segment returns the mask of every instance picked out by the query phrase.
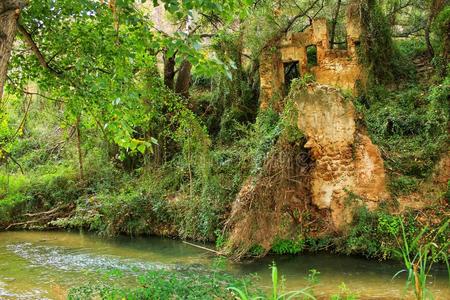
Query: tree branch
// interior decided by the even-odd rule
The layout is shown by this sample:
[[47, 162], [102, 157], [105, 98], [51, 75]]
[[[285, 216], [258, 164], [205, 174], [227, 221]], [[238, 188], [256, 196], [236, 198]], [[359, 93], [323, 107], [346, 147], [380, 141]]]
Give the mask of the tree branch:
[[[288, 32], [289, 30], [292, 26], [298, 19], [302, 17], [307, 16], [311, 19], [308, 15], [308, 12], [312, 9], [313, 9], [315, 5], [319, 2], [319, 0], [315, 0], [305, 11], [301, 11], [300, 9], [300, 13], [288, 21], [288, 23], [282, 31], [284, 33]], [[323, 6], [323, 0], [321, 6], [320, 10], [318, 11], [322, 10]], [[299, 9], [301, 8], [296, 4]], [[318, 13], [314, 14], [317, 15], [317, 14]]]
[[24, 26], [19, 23], [17, 23], [18, 29], [19, 31], [22, 35], [25, 41], [31, 49], [36, 56], [40, 64], [45, 68], [55, 75], [59, 77], [62, 77], [62, 73], [54, 69], [50, 66], [49, 65], [45, 59], [42, 53], [32, 38], [31, 34], [26, 30]]

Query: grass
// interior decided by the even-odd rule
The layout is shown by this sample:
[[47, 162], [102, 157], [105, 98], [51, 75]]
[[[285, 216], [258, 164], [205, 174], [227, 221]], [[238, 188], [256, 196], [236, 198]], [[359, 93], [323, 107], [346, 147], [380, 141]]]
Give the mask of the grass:
[[29, 184], [29, 178], [24, 175], [20, 174], [16, 174], [12, 176], [8, 174], [4, 173], [0, 173], [0, 198], [5, 197], [8, 195], [19, 193], [22, 190]]
[[[407, 272], [406, 290], [413, 288], [415, 296], [417, 300], [434, 299], [431, 293], [427, 287], [427, 281], [430, 276], [430, 272], [434, 263], [439, 260], [444, 261], [447, 267], [447, 271], [449, 276], [449, 283], [450, 281], [450, 267], [448, 259], [448, 250], [450, 245], [450, 241], [448, 240], [441, 244], [437, 244], [436, 240], [440, 234], [445, 232], [449, 226], [450, 220], [448, 220], [435, 232], [430, 232], [427, 227], [423, 228], [411, 241], [407, 236], [403, 222], [400, 223], [402, 235], [398, 241], [399, 249], [395, 250], [398, 255], [402, 257], [405, 269], [398, 272], [394, 277], [398, 276], [400, 273]], [[429, 240], [424, 243], [423, 239]]]
[[273, 263], [270, 267], [271, 271], [272, 289], [269, 293], [269, 295], [257, 296], [252, 296], [245, 287], [243, 289], [236, 287], [229, 287], [229, 290], [233, 291], [237, 299], [244, 300], [255, 300], [260, 299], [265, 300], [278, 300], [303, 299], [316, 299], [313, 294], [311, 287], [307, 287], [296, 291], [284, 292], [279, 279], [277, 266]]

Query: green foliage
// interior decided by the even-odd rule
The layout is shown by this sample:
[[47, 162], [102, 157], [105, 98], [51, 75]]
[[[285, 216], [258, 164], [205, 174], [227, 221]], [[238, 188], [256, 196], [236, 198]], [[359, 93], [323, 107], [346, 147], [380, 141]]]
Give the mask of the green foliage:
[[[311, 292], [309, 287], [304, 288], [296, 291], [284, 292], [278, 276], [278, 269], [274, 263], [269, 267], [271, 268], [272, 286], [270, 296], [255, 296], [248, 292], [247, 288], [244, 285], [244, 289], [237, 287], [233, 286], [229, 288], [235, 295], [236, 299], [243, 300], [269, 299], [273, 300], [292, 299], [298, 298], [305, 299], [316, 299]], [[280, 281], [283, 282], [283, 280]]]
[[[405, 269], [398, 272], [394, 277], [403, 272], [407, 272], [406, 289], [413, 288], [417, 300], [430, 299], [435, 299], [427, 287], [427, 280], [433, 264], [440, 260], [445, 262], [447, 267], [447, 271], [450, 281], [450, 267], [448, 259], [448, 251], [450, 243], [447, 238], [443, 243], [439, 243], [439, 235], [448, 233], [448, 229], [450, 222], [448, 218], [440, 227], [430, 233], [427, 227], [423, 228], [419, 233], [411, 237], [407, 235], [403, 222], [400, 222], [401, 230], [401, 239], [395, 234], [398, 244], [399, 250], [396, 250], [397, 255], [403, 259]], [[429, 237], [424, 241], [426, 233]]]
[[334, 239], [332, 236], [324, 236], [322, 237], [306, 237], [305, 241], [306, 245], [307, 246], [305, 246], [308, 251], [315, 252], [323, 251], [328, 249], [333, 245]]
[[357, 253], [365, 255], [367, 257], [377, 257], [388, 256], [390, 253], [383, 253], [383, 249], [382, 244], [383, 238], [379, 236], [379, 232], [375, 229], [379, 228], [377, 225], [378, 219], [377, 215], [368, 211], [365, 207], [363, 207], [358, 209], [354, 217], [354, 219], [345, 239], [345, 244], [340, 246], [341, 251], [348, 254], [353, 254]]
[[[336, 250], [340, 253], [365, 255], [368, 258], [392, 258], [401, 259], [401, 254], [397, 251], [399, 243], [403, 238], [403, 234], [408, 240], [414, 240], [423, 224], [417, 220], [417, 215], [412, 212], [405, 213], [401, 215], [394, 215], [382, 209], [371, 211], [364, 207], [360, 207], [355, 211], [352, 223], [344, 236], [335, 239]], [[433, 240], [425, 239], [421, 240], [416, 246], [427, 243], [432, 241], [438, 247], [446, 247], [448, 241], [447, 237], [449, 233], [447, 226], [442, 230], [440, 226], [434, 225], [427, 229], [431, 232], [427, 236], [433, 236]], [[442, 218], [446, 220], [445, 216], [438, 214], [435, 218]]]
[[418, 181], [416, 178], [408, 176], [398, 176], [390, 179], [389, 183], [389, 187], [393, 195], [397, 196], [407, 194], [409, 194], [417, 190], [418, 186]]
[[37, 210], [49, 210], [62, 203], [69, 203], [80, 196], [82, 192], [81, 188], [76, 183], [76, 176], [66, 167], [60, 167], [52, 173], [37, 176], [32, 180], [24, 176], [11, 177], [8, 175], [0, 175], [2, 186], [6, 188], [4, 196], [0, 200], [0, 224], [5, 225], [21, 218], [23, 213], [29, 212], [33, 212]]
[[445, 78], [443, 83], [432, 86], [427, 89], [419, 86], [411, 86], [400, 91], [390, 92], [380, 87], [373, 89], [369, 98], [361, 98], [358, 106], [365, 116], [365, 122], [372, 139], [380, 148], [385, 157], [385, 164], [388, 170], [394, 173], [393, 181], [390, 185], [394, 194], [408, 193], [415, 190], [418, 180], [429, 177], [436, 162], [445, 148], [447, 141], [447, 124], [450, 114], [446, 101], [449, 90], [448, 85], [450, 78]]
[[248, 159], [252, 161], [250, 175], [257, 175], [261, 170], [269, 152], [269, 151], [274, 144], [281, 133], [282, 129], [279, 123], [280, 117], [278, 113], [271, 109], [267, 109], [260, 112], [257, 117], [255, 123], [249, 133], [249, 135], [246, 139], [242, 139], [243, 146], [248, 149]]
[[[49, 222], [52, 227], [85, 229], [108, 235], [126, 234], [133, 235], [159, 234], [215, 242], [221, 248], [227, 240], [222, 231], [231, 206], [245, 179], [259, 176], [273, 147], [280, 138], [301, 147], [305, 137], [297, 125], [298, 116], [293, 93], [305, 88], [314, 79], [309, 73], [291, 82], [291, 95], [281, 102], [282, 114], [272, 107], [258, 112], [259, 58], [262, 48], [268, 45], [273, 49], [282, 32], [304, 30], [310, 16], [331, 18], [332, 5], [321, 5], [320, 1], [270, 1], [154, 0], [154, 5], [164, 5], [171, 21], [179, 25], [194, 21], [189, 35], [180, 30], [171, 35], [156, 31], [150, 15], [130, 0], [118, 1], [112, 10], [112, 1], [57, 1], [33, 0], [22, 12], [19, 21], [31, 34], [49, 67], [43, 67], [26, 43], [16, 42], [8, 73], [7, 93], [0, 105], [0, 225], [3, 229], [11, 223], [25, 221], [24, 214], [48, 210], [62, 204], [70, 204], [72, 211]], [[386, 10], [373, 0], [360, 2], [364, 31], [360, 50], [361, 60], [369, 71], [369, 88], [356, 105], [365, 116], [366, 126], [373, 140], [380, 148], [390, 176], [389, 186], [394, 197], [418, 191], [420, 183], [429, 177], [440, 154], [448, 145], [448, 99], [450, 78], [429, 86], [412, 85], [393, 91], [381, 85], [412, 78], [409, 60], [424, 53], [426, 46], [421, 38], [409, 38], [393, 43]], [[399, 236], [399, 219], [383, 211], [370, 212], [361, 208], [345, 236], [339, 238], [328, 236], [303, 236], [296, 240], [277, 239], [271, 251], [281, 254], [295, 254], [307, 249], [313, 251], [328, 250], [334, 245], [338, 252], [385, 258], [392, 256], [393, 242], [391, 236]], [[186, 59], [193, 65], [191, 99], [184, 99], [173, 93], [163, 82], [157, 56], [162, 53], [170, 57], [176, 53], [176, 65]], [[444, 8], [433, 24], [433, 44], [441, 54], [448, 23], [449, 8]], [[418, 224], [408, 220], [405, 230], [407, 236], [412, 236]], [[254, 256], [265, 254], [265, 249], [255, 244], [249, 252]], [[447, 62], [439, 55], [432, 60], [435, 66], [446, 66]], [[79, 154], [84, 160], [84, 180], [79, 177]], [[41, 95], [24, 96], [23, 90], [34, 89]], [[76, 128], [81, 132], [80, 153], [77, 146]], [[316, 49], [308, 47], [308, 56], [315, 60]], [[338, 38], [346, 38], [345, 32], [338, 28]], [[177, 281], [166, 274], [165, 282]], [[381, 3], [388, 8], [396, 3]], [[212, 37], [205, 43], [204, 35]]]
[[355, 294], [342, 282], [339, 287], [339, 292], [338, 294], [334, 294], [329, 298], [332, 300], [357, 300], [358, 298], [356, 294]]
[[227, 144], [234, 142], [242, 136], [241, 127], [249, 122], [254, 122], [258, 108], [258, 102], [256, 98], [255, 83], [257, 75], [252, 68], [253, 64], [249, 67], [244, 66], [242, 60], [241, 55], [243, 48], [241, 37], [239, 34], [219, 34], [214, 38], [212, 47], [221, 60], [230, 60], [231, 65], [230, 74], [218, 73], [211, 77], [208, 92], [201, 94], [200, 98], [207, 111], [203, 112], [198, 112], [199, 115], [205, 115], [205, 122], [211, 135], [216, 138], [217, 143]]
[[393, 47], [391, 35], [391, 30], [383, 11], [377, 1], [370, 0], [368, 1], [360, 1], [359, 5], [362, 6], [358, 9], [361, 13], [360, 17], [362, 22], [363, 30], [361, 41], [360, 56], [361, 60], [366, 67], [372, 80], [376, 83], [380, 82], [388, 82], [394, 79], [393, 68], [394, 47]]
[[307, 60], [308, 68], [309, 68], [313, 67], [317, 65], [317, 47], [308, 47], [307, 50]]
[[249, 249], [248, 253], [250, 256], [254, 256], [256, 257], [260, 256], [265, 252], [264, 248], [260, 245], [259, 244], [255, 244]]
[[[246, 285], [248, 279], [236, 279], [230, 275], [217, 270], [211, 273], [194, 271], [186, 271], [178, 272], [159, 270], [154, 270], [138, 277], [138, 288], [124, 288], [119, 286], [97, 285], [90, 285], [74, 288], [69, 291], [68, 299], [72, 300], [83, 299], [143, 299], [176, 299], [180, 298], [185, 299], [235, 299], [228, 287], [232, 286], [240, 288]], [[251, 293], [259, 293], [252, 288]]]
[[387, 233], [391, 234], [392, 236], [396, 236], [399, 234], [400, 230], [401, 220], [399, 217], [390, 215], [385, 213], [379, 213], [378, 220], [378, 229], [380, 232]]
[[303, 238], [299, 238], [295, 240], [283, 239], [281, 239], [277, 238], [274, 242], [272, 246], [271, 251], [277, 254], [295, 254], [299, 253], [303, 251], [305, 246], [305, 241]]
[[216, 238], [215, 242], [216, 248], [221, 248], [225, 245], [226, 241], [226, 239], [224, 235], [221, 230], [216, 230], [215, 232]]
[[425, 54], [427, 50], [426, 45], [424, 40], [417, 38], [409, 38], [411, 39], [407, 39], [397, 40], [396, 39], [395, 44], [398, 50], [403, 57], [412, 58], [418, 57], [419, 56]]
[[[81, 117], [83, 129], [97, 129], [109, 143], [119, 146], [121, 150], [120, 157], [124, 161], [128, 155], [144, 154], [152, 151], [158, 139], [162, 138], [160, 129], [168, 129], [169, 123], [161, 124], [161, 119], [165, 119], [173, 106], [174, 97], [162, 82], [157, 70], [156, 53], [164, 50], [169, 56], [177, 51], [177, 58], [188, 59], [196, 69], [197, 74], [229, 73], [231, 66], [201, 50], [200, 35], [194, 32], [188, 35], [177, 32], [171, 36], [152, 30], [153, 25], [150, 18], [131, 1], [120, 1], [112, 3], [112, 8], [106, 3], [88, 0], [78, 1], [61, 1], [53, 2], [38, 0], [29, 3], [21, 14], [21, 23], [30, 32], [44, 58], [49, 60], [48, 67], [42, 67], [31, 51], [25, 51], [26, 43], [18, 43], [16, 51], [22, 54], [13, 56], [9, 76], [12, 83], [9, 87], [11, 91], [20, 94], [31, 78], [48, 97], [64, 104], [64, 122], [72, 124]], [[223, 22], [230, 22], [235, 13], [245, 15], [247, 3], [230, 0], [219, 4], [208, 1], [185, 1], [181, 4], [173, 1], [163, 1], [167, 10], [178, 20], [182, 20], [195, 11], [209, 12], [213, 9]]]
[[443, 8], [436, 17], [432, 25], [434, 31], [436, 35], [436, 41], [434, 45], [434, 49], [437, 50], [438, 55], [442, 57], [442, 65], [437, 68], [446, 70], [448, 62], [443, 55], [445, 51], [445, 40], [448, 39], [448, 27], [450, 23], [450, 8], [448, 5], [443, 7]]
[[378, 1], [372, 0], [367, 1], [357, 1], [358, 5], [358, 9], [353, 12], [355, 18], [361, 18], [362, 26], [361, 46], [358, 50], [359, 60], [364, 65], [368, 75], [366, 88], [371, 89], [374, 85], [383, 84], [391, 84], [395, 81], [399, 83], [399, 79], [409, 79], [413, 77], [413, 67], [409, 56], [403, 54], [403, 52], [397, 48], [392, 39], [392, 29], [387, 19], [386, 15]]
[[315, 269], [310, 269], [307, 276], [305, 277], [310, 284], [313, 285], [317, 285], [320, 281], [319, 275], [322, 273]]

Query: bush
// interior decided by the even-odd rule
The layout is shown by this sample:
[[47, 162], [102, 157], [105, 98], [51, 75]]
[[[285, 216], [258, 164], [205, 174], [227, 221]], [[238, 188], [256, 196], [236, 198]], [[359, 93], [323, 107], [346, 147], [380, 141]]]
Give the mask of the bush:
[[[247, 284], [248, 279], [236, 279], [235, 277], [220, 271], [216, 271], [209, 273], [200, 271], [192, 271], [176, 272], [160, 270], [152, 271], [138, 277], [138, 288], [125, 288], [118, 286], [96, 285], [90, 285], [74, 288], [69, 291], [68, 299], [72, 300], [99, 299], [179, 299], [235, 299], [235, 295], [227, 288], [231, 286], [241, 288]], [[262, 294], [253, 288], [249, 292], [254, 295]]]
[[303, 238], [299, 238], [296, 240], [276, 239], [273, 244], [271, 250], [273, 252], [277, 254], [295, 254], [299, 253], [303, 251], [305, 247], [305, 241]]
[[416, 86], [412, 86], [399, 91], [390, 92], [380, 87], [372, 89], [369, 98], [361, 98], [357, 106], [365, 116], [365, 123], [373, 142], [381, 148], [387, 169], [397, 175], [391, 177], [395, 180], [391, 185], [394, 193], [401, 192], [402, 188], [406, 192], [414, 191], [417, 184], [417, 180], [429, 177], [435, 164], [447, 145], [447, 125], [450, 115], [446, 97], [450, 91], [449, 86], [450, 79], [446, 78], [443, 84], [433, 86], [428, 89]]
[[406, 194], [409, 194], [416, 191], [418, 188], [418, 181], [416, 178], [408, 176], [398, 176], [390, 179], [389, 186], [391, 192], [394, 196], [398, 196]]

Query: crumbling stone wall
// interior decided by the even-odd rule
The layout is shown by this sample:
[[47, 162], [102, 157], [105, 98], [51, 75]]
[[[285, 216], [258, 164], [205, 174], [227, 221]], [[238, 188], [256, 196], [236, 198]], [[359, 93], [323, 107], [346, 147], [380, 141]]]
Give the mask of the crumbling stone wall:
[[352, 203], [347, 203], [350, 193], [354, 193], [363, 199], [365, 204], [370, 208], [375, 207], [380, 199], [386, 199], [388, 195], [386, 191], [384, 166], [379, 150], [362, 130], [358, 130], [355, 121], [357, 117], [352, 101], [344, 98], [340, 92], [334, 88], [314, 83], [295, 93], [293, 97], [298, 109], [298, 127], [306, 135], [307, 141], [304, 147], [309, 148], [315, 164], [311, 172], [311, 187], [312, 201], [319, 209], [330, 209], [333, 223], [336, 228], [340, 228], [349, 222], [351, 218]]
[[[359, 38], [361, 31], [358, 19], [349, 14], [346, 21], [347, 39], [347, 49], [330, 49], [327, 23], [325, 19], [317, 19], [313, 20], [312, 25], [302, 32], [289, 32], [284, 36], [278, 39], [270, 41], [267, 46], [263, 51], [260, 58], [260, 77], [261, 83], [260, 104], [262, 108], [267, 107], [271, 102], [275, 102], [274, 95], [280, 95], [285, 96], [286, 91], [284, 89], [285, 82], [284, 73], [284, 63], [298, 62], [300, 75], [308, 73], [313, 74], [318, 83], [330, 85], [350, 90], [355, 92], [359, 81], [362, 79], [362, 69], [358, 62], [357, 55], [357, 48], [359, 44]], [[307, 55], [307, 47], [315, 46], [317, 50], [317, 64], [314, 66], [308, 66]]]

